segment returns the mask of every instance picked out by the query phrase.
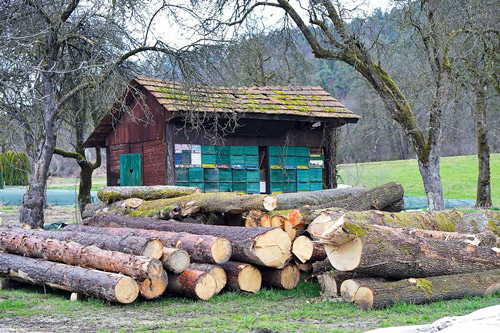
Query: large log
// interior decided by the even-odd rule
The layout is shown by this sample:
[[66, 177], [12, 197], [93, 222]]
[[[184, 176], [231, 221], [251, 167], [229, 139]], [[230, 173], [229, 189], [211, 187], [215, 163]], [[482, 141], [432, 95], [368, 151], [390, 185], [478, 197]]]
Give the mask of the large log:
[[100, 201], [108, 204], [117, 201], [124, 200], [130, 198], [137, 198], [145, 200], [152, 200], [170, 198], [179, 197], [202, 192], [199, 188], [195, 187], [173, 186], [112, 186], [108, 187], [99, 188], [97, 195]]
[[[98, 227], [75, 225], [68, 225], [64, 230], [78, 231], [101, 234], [106, 234], [124, 237], [129, 236], [137, 236], [149, 238], [156, 238], [160, 240], [164, 247], [173, 247], [184, 250], [191, 256], [192, 261], [219, 264], [228, 261], [232, 254], [232, 247], [230, 242], [225, 238], [208, 235], [197, 235], [188, 233], [130, 228], [118, 228]], [[152, 222], [154, 220], [146, 220]]]
[[202, 300], [208, 300], [215, 294], [217, 286], [213, 276], [203, 271], [188, 268], [183, 272], [179, 274], [170, 274], [167, 290], [181, 295]]
[[69, 231], [71, 227], [67, 229], [65, 227], [63, 232], [56, 230], [41, 230], [14, 228], [10, 228], [10, 230], [29, 235], [35, 235], [43, 237], [57, 239], [63, 241], [73, 241], [85, 245], [93, 245], [105, 250], [115, 251], [157, 259], [161, 258], [163, 247], [161, 240], [135, 236], [115, 236], [99, 233], [101, 234], [96, 234], [80, 231]]
[[167, 248], [167, 247], [163, 249], [163, 254], [161, 260], [165, 269], [174, 273], [180, 273], [187, 269], [190, 263], [190, 259], [189, 255], [187, 251], [175, 248]]
[[417, 304], [427, 303], [433, 301], [454, 299], [461, 298], [468, 296], [481, 296], [492, 295], [500, 290], [500, 270], [487, 271], [464, 274], [430, 277], [423, 279], [411, 278], [394, 282], [373, 282], [366, 286], [359, 287], [354, 296], [354, 303], [359, 307], [366, 310], [371, 309], [384, 308], [395, 304], [399, 302]]
[[455, 240], [442, 240], [415, 236], [405, 229], [351, 222], [340, 219], [321, 235], [321, 240], [325, 245], [327, 256], [335, 269], [343, 271], [354, 271], [366, 275], [393, 278], [420, 277], [467, 273], [474, 271], [482, 271], [500, 268], [500, 250], [496, 248], [476, 246], [467, 241]]
[[300, 236], [294, 240], [292, 247], [292, 253], [303, 263], [311, 261], [320, 261], [325, 260], [327, 256], [323, 244], [319, 242], [311, 240], [309, 237], [304, 236]]
[[363, 186], [358, 186], [354, 187], [331, 189], [317, 191], [305, 192], [291, 193], [277, 194], [277, 202], [276, 209], [281, 210], [295, 209], [306, 205], [313, 206], [319, 205], [346, 198], [357, 193], [364, 191], [366, 188]]
[[282, 289], [293, 289], [297, 286], [300, 281], [300, 272], [298, 268], [295, 264], [289, 264], [282, 269], [279, 269], [263, 267], [259, 268], [262, 275], [262, 283], [267, 286]]
[[61, 241], [56, 239], [48, 238], [8, 229], [4, 229], [0, 231], [0, 250], [35, 258], [41, 258], [46, 260], [65, 263], [71, 265], [94, 268], [108, 272], [121, 273], [131, 277], [140, 279], [151, 278], [158, 278], [163, 270], [162, 264], [159, 260], [142, 256], [137, 256], [115, 251], [103, 250], [95, 246], [85, 246], [72, 241]]
[[162, 295], [165, 291], [168, 285], [168, 275], [164, 270], [161, 275], [157, 278], [140, 280], [137, 281], [140, 295], [146, 299], [153, 299], [158, 297]]
[[139, 290], [136, 282], [129, 277], [117, 274], [110, 273], [57, 263], [0, 252], [0, 275], [7, 278], [31, 284], [44, 285], [59, 289], [80, 293], [114, 302], [127, 303], [131, 303], [137, 298]]
[[240, 291], [252, 293], [257, 293], [261, 288], [262, 280], [262, 276], [259, 270], [255, 267], [249, 264], [239, 262], [229, 261], [221, 265], [227, 275], [227, 280], [226, 289], [234, 291]]
[[227, 275], [223, 268], [217, 265], [208, 264], [204, 263], [191, 263], [189, 267], [189, 268], [206, 272], [212, 275], [214, 278], [216, 282], [216, 294], [217, 294], [226, 286], [227, 280]]
[[84, 222], [88, 225], [106, 227], [125, 227], [149, 229], [174, 232], [187, 232], [200, 235], [211, 235], [228, 239], [231, 243], [232, 247], [232, 255], [230, 259], [269, 267], [282, 268], [290, 260], [291, 254], [291, 242], [287, 234], [279, 228], [255, 228], [220, 226], [215, 226], [192, 224], [173, 221], [165, 221], [140, 218], [110, 214], [94, 215]]

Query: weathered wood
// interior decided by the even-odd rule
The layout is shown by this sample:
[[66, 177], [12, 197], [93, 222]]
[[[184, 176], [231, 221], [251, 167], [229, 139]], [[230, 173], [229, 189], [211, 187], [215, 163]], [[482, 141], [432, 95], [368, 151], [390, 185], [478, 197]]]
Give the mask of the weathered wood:
[[[174, 232], [154, 230], [130, 228], [118, 228], [98, 227], [74, 225], [69, 225], [64, 229], [100, 234], [108, 234], [123, 237], [132, 236], [136, 236], [159, 239], [162, 243], [164, 247], [172, 247], [184, 250], [190, 255], [192, 260], [198, 262], [202, 262], [218, 264], [228, 261], [232, 254], [232, 247], [230, 242], [225, 238], [208, 235], [198, 235], [182, 232]], [[152, 222], [154, 220], [147, 220]]]
[[353, 278], [345, 280], [341, 283], [340, 288], [340, 294], [343, 300], [350, 303], [354, 302], [355, 295], [358, 289], [363, 286], [368, 286], [376, 284], [382, 282], [390, 282], [383, 278], [374, 278], [366, 277], [364, 278]]
[[189, 267], [189, 268], [206, 272], [212, 275], [214, 278], [216, 282], [216, 294], [217, 294], [226, 286], [227, 280], [227, 275], [223, 268], [217, 265], [208, 264], [204, 263], [191, 263]]
[[165, 247], [167, 248], [163, 248], [163, 254], [161, 260], [165, 269], [174, 273], [180, 273], [189, 267], [190, 262], [190, 258], [188, 253], [184, 250], [179, 249], [175, 248], [169, 248]]
[[316, 276], [317, 279], [321, 289], [321, 295], [327, 297], [338, 297], [338, 285], [336, 281], [332, 276], [331, 274], [327, 273], [323, 273]]
[[297, 286], [300, 281], [300, 272], [297, 266], [294, 263], [286, 265], [283, 269], [278, 269], [263, 267], [259, 268], [262, 275], [262, 284], [276, 288], [283, 289], [293, 289]]
[[137, 298], [139, 290], [137, 284], [132, 278], [117, 274], [88, 269], [81, 267], [57, 263], [0, 252], [0, 275], [7, 278], [31, 284], [44, 285], [59, 289], [80, 293], [114, 302], [127, 303], [131, 303]]
[[394, 282], [373, 282], [366, 286], [359, 287], [354, 297], [354, 303], [362, 309], [366, 310], [371, 309], [384, 308], [395, 304], [399, 302], [415, 304], [421, 304], [441, 300], [445, 300], [461, 298], [468, 296], [481, 296], [492, 295], [500, 290], [500, 270], [485, 271], [463, 274], [429, 277], [424, 279], [412, 278]]
[[0, 250], [35, 258], [41, 258], [47, 260], [85, 267], [90, 267], [109, 272], [121, 273], [134, 278], [155, 278], [159, 276], [163, 270], [162, 264], [159, 260], [142, 256], [137, 256], [115, 251], [103, 250], [95, 246], [85, 246], [72, 241], [64, 241], [30, 234], [22, 229], [18, 231], [3, 228], [0, 232]]
[[211, 235], [228, 239], [231, 243], [232, 247], [232, 254], [231, 259], [275, 268], [282, 268], [291, 259], [291, 241], [285, 232], [278, 228], [255, 228], [201, 225], [170, 221], [155, 220], [144, 218], [137, 218], [126, 216], [122, 216], [111, 214], [96, 215], [84, 222], [88, 225], [118, 227], [127, 227], [149, 229], [176, 232], [187, 232], [200, 235]]
[[311, 239], [305, 236], [300, 236], [294, 240], [292, 247], [292, 253], [303, 263], [310, 261], [312, 262], [324, 260], [327, 256], [324, 247], [324, 245], [319, 242], [311, 240]]
[[208, 300], [215, 294], [217, 286], [213, 276], [203, 271], [188, 268], [183, 272], [179, 274], [170, 274], [167, 290], [181, 295], [202, 300]]
[[53, 230], [33, 230], [18, 228], [9, 228], [8, 230], [19, 232], [28, 235], [34, 235], [49, 238], [57, 239], [63, 241], [73, 241], [86, 246], [93, 245], [104, 250], [117, 251], [130, 254], [149, 257], [150, 258], [158, 259], [162, 256], [163, 244], [157, 239], [153, 239], [135, 236], [113, 236], [105, 234], [96, 234], [80, 231], [69, 231], [73, 227], [70, 225], [62, 229], [65, 232]]
[[357, 186], [355, 187], [330, 189], [318, 191], [277, 194], [277, 204], [276, 209], [281, 210], [295, 209], [306, 205], [313, 206], [324, 204], [336, 200], [342, 199], [350, 196], [354, 194], [365, 190], [365, 186]]
[[133, 198], [137, 198], [145, 200], [151, 200], [171, 198], [189, 195], [196, 193], [201, 193], [201, 189], [194, 187], [189, 187], [168, 185], [170, 186], [114, 186], [104, 187], [99, 189], [97, 195], [100, 201], [108, 204], [117, 201]]
[[227, 275], [227, 282], [226, 287], [228, 290], [248, 292], [251, 293], [257, 293], [261, 289], [262, 281], [262, 276], [259, 270], [255, 267], [249, 264], [239, 262], [229, 261], [221, 265]]
[[153, 299], [163, 295], [168, 285], [168, 275], [164, 270], [161, 275], [157, 278], [153, 279], [146, 279], [137, 281], [140, 295], [146, 299]]
[[465, 241], [455, 240], [446, 241], [412, 235], [409, 230], [404, 231], [389, 227], [350, 222], [340, 219], [321, 235], [321, 240], [325, 245], [327, 256], [335, 269], [343, 271], [354, 271], [367, 275], [393, 278], [422, 277], [466, 273], [474, 271], [482, 271], [500, 268], [500, 251], [496, 248], [476, 246]]

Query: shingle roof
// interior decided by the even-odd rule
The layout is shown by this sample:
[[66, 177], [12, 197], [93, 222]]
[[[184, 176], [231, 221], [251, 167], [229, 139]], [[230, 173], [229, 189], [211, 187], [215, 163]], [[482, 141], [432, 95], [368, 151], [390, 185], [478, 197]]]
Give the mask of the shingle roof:
[[[161, 105], [174, 114], [189, 110], [201, 112], [234, 112], [246, 115], [250, 118], [252, 114], [277, 115], [288, 115], [308, 118], [331, 118], [355, 123], [360, 117], [349, 110], [319, 86], [297, 86], [293, 87], [285, 86], [245, 87], [217, 87], [197, 85], [188, 87], [176, 82], [167, 82], [159, 79], [143, 77], [135, 77], [131, 84], [135, 84], [143, 87], [156, 98]], [[88, 147], [102, 146], [106, 137], [119, 117], [119, 113], [116, 109], [103, 118], [84, 144]]]

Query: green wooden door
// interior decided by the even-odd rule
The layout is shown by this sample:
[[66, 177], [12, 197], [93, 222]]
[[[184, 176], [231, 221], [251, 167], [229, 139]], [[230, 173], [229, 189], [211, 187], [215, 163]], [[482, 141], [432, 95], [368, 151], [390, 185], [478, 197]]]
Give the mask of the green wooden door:
[[120, 186], [142, 186], [142, 169], [141, 154], [124, 154], [120, 156]]

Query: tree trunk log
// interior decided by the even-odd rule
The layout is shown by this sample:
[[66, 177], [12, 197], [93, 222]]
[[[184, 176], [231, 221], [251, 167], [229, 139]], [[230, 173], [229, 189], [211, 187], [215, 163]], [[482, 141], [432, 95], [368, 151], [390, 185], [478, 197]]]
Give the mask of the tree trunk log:
[[365, 186], [355, 186], [357, 187], [329, 189], [318, 191], [291, 193], [277, 194], [277, 202], [276, 209], [281, 210], [297, 209], [298, 208], [306, 205], [313, 206], [320, 205], [334, 201], [344, 199], [355, 194], [366, 190]]
[[103, 250], [116, 251], [139, 256], [143, 256], [156, 259], [161, 259], [163, 247], [161, 240], [135, 236], [115, 236], [104, 234], [96, 234], [80, 231], [69, 231], [72, 226], [66, 226], [70, 228], [63, 228], [64, 232], [53, 230], [39, 230], [16, 228], [12, 228], [6, 229], [28, 235], [34, 235], [42, 237], [56, 239], [62, 241], [73, 241], [86, 246], [93, 245]]
[[140, 295], [146, 299], [153, 299], [163, 295], [168, 285], [168, 275], [164, 270], [161, 275], [157, 278], [153, 279], [146, 279], [137, 281]]
[[231, 243], [233, 252], [232, 253], [231, 259], [276, 268], [282, 268], [290, 260], [291, 254], [291, 241], [285, 232], [278, 228], [255, 228], [220, 226], [215, 226], [191, 224], [173, 221], [163, 221], [144, 218], [137, 218], [108, 214], [101, 214], [88, 219], [85, 223], [89, 225], [99, 226], [140, 228], [176, 232], [187, 232], [200, 235], [211, 235], [228, 239]]
[[131, 303], [137, 298], [139, 290], [136, 282], [131, 278], [126, 276], [62, 264], [5, 253], [0, 253], [0, 275], [7, 278], [27, 283], [42, 285], [46, 285], [55, 288], [80, 293], [114, 302], [127, 303]]
[[[218, 264], [228, 261], [232, 254], [232, 247], [230, 242], [225, 238], [217, 237], [209, 235], [197, 235], [188, 233], [153, 230], [119, 227], [97, 227], [73, 225], [68, 225], [64, 229], [101, 234], [107, 234], [124, 237], [129, 236], [136, 236], [159, 239], [162, 243], [164, 247], [173, 247], [184, 250], [191, 256], [191, 260], [198, 262], [204, 262]], [[149, 222], [155, 222], [148, 219]]]
[[317, 279], [321, 289], [321, 295], [325, 297], [338, 297], [338, 286], [337, 282], [331, 274], [327, 273], [323, 273], [316, 276]]
[[188, 268], [183, 272], [179, 274], [170, 274], [167, 290], [171, 292], [185, 296], [202, 300], [207, 300], [214, 296], [217, 287], [216, 282], [213, 276], [203, 271]]
[[297, 266], [293, 264], [289, 264], [282, 269], [278, 269], [261, 267], [260, 271], [262, 275], [262, 283], [267, 286], [270, 286], [275, 288], [284, 289], [288, 290], [293, 289], [297, 286], [300, 281], [300, 272]]
[[212, 275], [214, 278], [216, 282], [216, 294], [217, 294], [226, 286], [227, 280], [227, 275], [223, 268], [217, 265], [208, 264], [204, 263], [191, 263], [189, 267], [191, 269], [203, 271], [208, 273]]
[[478, 147], [477, 151], [479, 168], [477, 186], [476, 203], [476, 207], [492, 207], [491, 190], [490, 154], [490, 149], [488, 143], [488, 135], [486, 111], [487, 111], [486, 100], [486, 93], [484, 89], [485, 80], [477, 80], [474, 85], [475, 99], [475, 114], [476, 134]]
[[440, 276], [431, 277], [424, 279], [419, 279], [411, 278], [394, 282], [386, 282], [370, 283], [369, 286], [363, 286], [358, 289], [354, 297], [354, 303], [363, 310], [382, 308], [390, 306], [400, 302], [415, 304], [421, 304], [441, 300], [445, 300], [461, 298], [468, 296], [485, 296], [494, 294], [500, 290], [500, 270], [487, 271], [464, 274]]
[[155, 259], [127, 254], [121, 252], [104, 250], [94, 246], [84, 246], [78, 243], [71, 241], [62, 241], [21, 232], [7, 230], [0, 230], [0, 250], [35, 258], [41, 258], [46, 260], [65, 263], [71, 265], [86, 267], [90, 267], [109, 272], [121, 273], [137, 279], [152, 278], [156, 278], [160, 276], [163, 269], [161, 262]]
[[299, 236], [293, 243], [292, 252], [302, 263], [318, 261], [324, 260], [327, 256], [324, 247], [323, 243], [316, 242], [305, 236]]
[[239, 262], [229, 261], [221, 265], [227, 275], [227, 282], [226, 287], [228, 290], [248, 292], [251, 293], [257, 293], [261, 289], [262, 281], [262, 276], [259, 270], [255, 267], [249, 264]]
[[354, 271], [366, 275], [393, 278], [420, 277], [467, 273], [474, 271], [482, 271], [500, 268], [500, 249], [472, 245], [465, 241], [453, 240], [445, 241], [436, 239], [414, 236], [407, 230], [403, 231], [389, 227], [350, 222], [340, 219], [323, 234], [321, 240], [325, 245], [327, 256], [335, 269], [343, 271]]
[[341, 283], [340, 288], [340, 292], [341, 298], [345, 301], [350, 303], [354, 302], [355, 295], [358, 289], [363, 286], [368, 286], [383, 282], [390, 282], [383, 278], [372, 278], [366, 277], [364, 278], [354, 278], [345, 280]]
[[301, 261], [295, 258], [294, 257], [294, 262], [295, 264], [301, 272], [310, 272], [313, 268], [312, 263], [305, 263], [299, 262]]
[[108, 204], [117, 201], [124, 200], [130, 198], [137, 198], [145, 200], [152, 200], [172, 198], [184, 196], [197, 193], [201, 193], [200, 189], [196, 187], [172, 186], [110, 186], [110, 187], [99, 188], [97, 195], [100, 200]]
[[190, 262], [190, 258], [188, 253], [184, 250], [179, 249], [175, 248], [163, 248], [163, 254], [161, 260], [165, 269], [174, 273], [181, 273], [189, 267]]
[[333, 270], [333, 267], [329, 259], [327, 258], [321, 261], [317, 261], [312, 263], [312, 271], [314, 275], [317, 275], [322, 273], [329, 272]]

